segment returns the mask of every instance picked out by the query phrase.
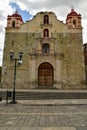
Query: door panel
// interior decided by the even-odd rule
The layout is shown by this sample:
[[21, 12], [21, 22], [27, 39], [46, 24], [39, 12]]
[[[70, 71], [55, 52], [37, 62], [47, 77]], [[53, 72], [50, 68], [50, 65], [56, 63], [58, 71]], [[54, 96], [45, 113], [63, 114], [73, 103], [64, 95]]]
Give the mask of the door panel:
[[53, 72], [53, 68], [51, 64], [47, 63], [43, 63], [39, 66], [38, 75], [38, 85], [41, 86], [53, 86], [54, 77], [53, 74], [54, 76]]

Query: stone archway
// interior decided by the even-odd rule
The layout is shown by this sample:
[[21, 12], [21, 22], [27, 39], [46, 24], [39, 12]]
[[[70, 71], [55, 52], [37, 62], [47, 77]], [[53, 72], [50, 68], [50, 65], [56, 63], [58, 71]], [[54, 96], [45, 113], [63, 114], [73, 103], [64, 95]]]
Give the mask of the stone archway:
[[41, 64], [40, 65], [38, 69], [38, 86], [45, 86], [43, 87], [48, 86], [50, 86], [48, 87], [53, 86], [54, 82], [54, 71], [53, 67], [50, 63], [46, 62], [45, 62]]

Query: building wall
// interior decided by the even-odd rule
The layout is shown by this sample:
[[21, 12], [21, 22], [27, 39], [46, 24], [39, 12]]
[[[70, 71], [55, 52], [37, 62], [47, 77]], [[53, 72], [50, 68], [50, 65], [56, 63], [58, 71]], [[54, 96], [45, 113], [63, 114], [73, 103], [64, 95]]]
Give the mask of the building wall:
[[[40, 64], [45, 62], [49, 63], [53, 66], [54, 74], [54, 83], [52, 87], [52, 88], [65, 89], [78, 89], [85, 88], [85, 72], [84, 61], [82, 43], [82, 28], [78, 29], [79, 28], [73, 28], [69, 29], [67, 25], [57, 19], [54, 13], [50, 12], [40, 12], [30, 21], [28, 21], [20, 26], [20, 28], [15, 28], [17, 29], [11, 28], [6, 28], [5, 43], [4, 51], [3, 64], [2, 80], [3, 88], [11, 88], [13, 87], [14, 77], [14, 64], [13, 60], [11, 63], [9, 56], [9, 52], [14, 50], [15, 56], [16, 57], [18, 57], [19, 50], [23, 52], [23, 63], [21, 66], [17, 66], [16, 83], [16, 88], [30, 89], [31, 88], [38, 88], [38, 71]], [[42, 46], [44, 43], [48, 43], [50, 47], [50, 52], [48, 53], [42, 53]], [[43, 16], [48, 14], [49, 18], [49, 24], [44, 26], [43, 21]], [[43, 37], [43, 33], [44, 29], [48, 29], [49, 31], [49, 37], [45, 38]], [[44, 86], [46, 88], [51, 88], [51, 86]], [[43, 88], [43, 86], [40, 86], [39, 87]]]
[[83, 46], [84, 48], [84, 55], [85, 65], [85, 69], [86, 81], [86, 87], [87, 85], [87, 44], [86, 42]]

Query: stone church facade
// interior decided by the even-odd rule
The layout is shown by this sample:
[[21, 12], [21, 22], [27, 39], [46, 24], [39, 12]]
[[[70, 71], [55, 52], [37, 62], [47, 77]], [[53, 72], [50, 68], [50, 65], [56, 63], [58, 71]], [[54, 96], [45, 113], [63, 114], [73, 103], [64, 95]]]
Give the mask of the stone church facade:
[[48, 89], [54, 88], [61, 89], [81, 89], [85, 88], [85, 69], [84, 62], [83, 45], [82, 32], [81, 15], [77, 13], [73, 8], [67, 16], [65, 25], [62, 21], [61, 21], [57, 19], [56, 15], [52, 12], [40, 12], [36, 14], [32, 20], [26, 21], [26, 23], [23, 23], [22, 17], [16, 12], [12, 15], [7, 17], [7, 24], [5, 36], [5, 42], [3, 59], [3, 63], [2, 80], [3, 88], [13, 88], [14, 76], [14, 61], [10, 61], [9, 52], [14, 52], [14, 57], [18, 57], [19, 52], [22, 51], [23, 53], [23, 59], [22, 57], [23, 62], [19, 67], [17, 64], [16, 71], [16, 88], [29, 89], [33, 88]]

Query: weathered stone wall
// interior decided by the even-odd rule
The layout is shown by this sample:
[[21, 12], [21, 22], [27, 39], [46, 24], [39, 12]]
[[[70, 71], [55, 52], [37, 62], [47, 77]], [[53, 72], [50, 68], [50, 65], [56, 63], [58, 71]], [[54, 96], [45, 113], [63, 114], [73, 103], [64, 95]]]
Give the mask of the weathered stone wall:
[[[21, 88], [25, 89], [36, 88], [38, 87], [38, 69], [40, 64], [46, 62], [52, 64], [54, 71], [54, 83], [53, 87], [55, 88], [62, 89], [81, 89], [85, 88], [85, 76], [84, 59], [82, 43], [82, 30], [80, 29], [68, 29], [66, 25], [56, 19], [55, 15], [53, 13], [49, 13], [50, 20], [50, 24], [45, 26], [44, 27], [42, 23], [43, 21], [43, 12], [42, 14], [38, 13], [33, 20], [29, 21], [24, 24], [18, 29], [6, 29], [5, 42], [4, 52], [3, 61], [2, 80], [3, 88], [13, 88], [14, 78], [14, 61], [10, 61], [9, 53], [10, 51], [14, 51], [14, 57], [18, 57], [18, 54], [21, 50], [23, 53], [23, 62], [21, 66], [17, 66], [16, 75], [16, 88]], [[50, 53], [46, 54], [42, 54], [42, 45], [47, 42], [50, 46]], [[50, 37], [48, 38], [43, 38], [43, 30], [48, 27]]]
[[85, 76], [84, 72], [85, 74], [84, 68], [85, 70], [84, 66], [84, 62], [83, 51], [82, 41], [81, 37], [82, 37], [80, 33], [72, 33], [68, 34], [65, 38], [64, 36], [64, 40], [63, 40], [65, 45], [63, 47], [64, 51], [63, 49], [64, 55], [64, 61], [63, 59], [64, 63], [63, 62], [64, 67], [63, 65], [64, 70], [63, 75], [65, 75], [64, 78], [65, 82], [64, 80], [64, 87], [67, 86], [65, 87], [74, 88], [81, 88], [83, 86], [84, 88], [85, 82]]

